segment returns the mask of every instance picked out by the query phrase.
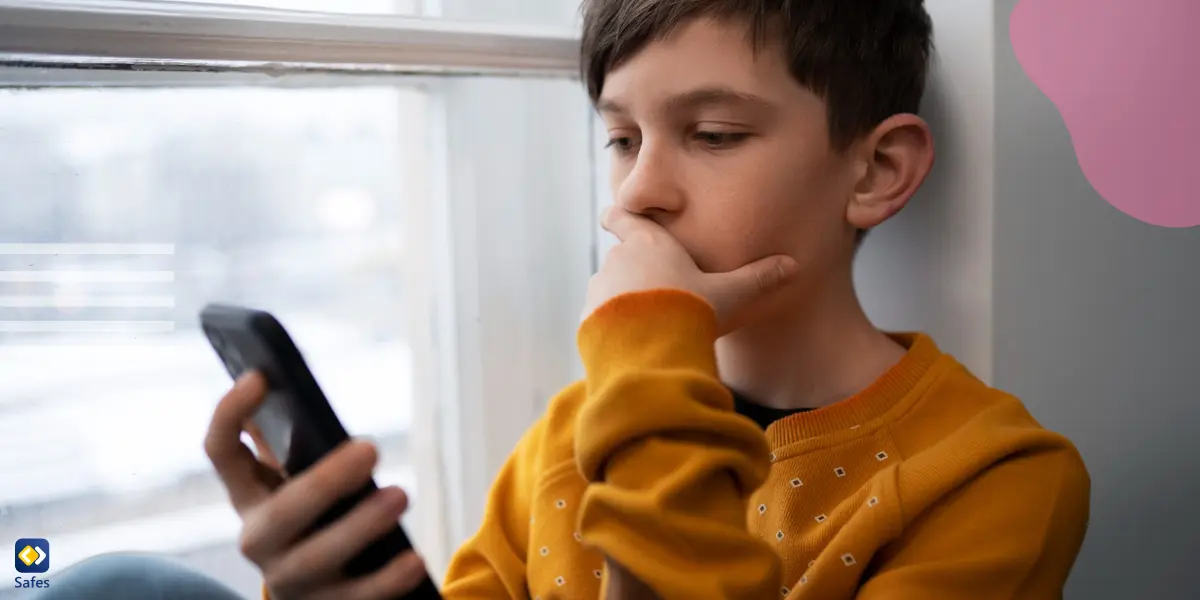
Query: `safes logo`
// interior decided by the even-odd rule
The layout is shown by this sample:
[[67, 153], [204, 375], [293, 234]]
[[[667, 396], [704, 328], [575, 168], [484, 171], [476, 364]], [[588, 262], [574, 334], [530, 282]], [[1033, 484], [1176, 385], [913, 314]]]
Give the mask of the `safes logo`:
[[49, 544], [47, 540], [39, 538], [21, 538], [15, 543], [16, 569], [19, 573], [44, 573], [48, 571], [50, 565]]
[[[27, 574], [44, 574], [50, 569], [50, 545], [47, 539], [39, 538], [21, 538], [16, 541], [14, 550], [15, 568], [18, 573]], [[50, 581], [44, 578], [40, 579], [35, 575], [27, 577], [18, 576], [14, 578], [14, 588], [46, 588], [50, 586]]]

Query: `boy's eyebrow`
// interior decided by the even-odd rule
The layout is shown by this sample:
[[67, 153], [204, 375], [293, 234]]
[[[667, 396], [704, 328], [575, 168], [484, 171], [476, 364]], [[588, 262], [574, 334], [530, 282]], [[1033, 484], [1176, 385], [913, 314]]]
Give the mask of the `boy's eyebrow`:
[[[774, 105], [763, 97], [738, 91], [731, 88], [719, 86], [697, 88], [668, 98], [663, 105], [663, 111], [668, 113], [694, 109], [706, 106], [720, 105], [748, 107], [763, 110], [773, 109]], [[597, 105], [597, 110], [602, 114], [615, 115], [624, 115], [628, 113], [628, 109], [623, 105], [611, 99], [602, 99]]]

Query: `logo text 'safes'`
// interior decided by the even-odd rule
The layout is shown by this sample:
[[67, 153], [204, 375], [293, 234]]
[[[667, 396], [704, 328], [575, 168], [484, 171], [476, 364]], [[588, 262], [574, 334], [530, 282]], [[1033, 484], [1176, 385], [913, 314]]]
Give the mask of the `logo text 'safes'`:
[[[46, 573], [50, 567], [50, 545], [48, 540], [40, 538], [21, 538], [16, 541], [14, 549], [14, 565], [17, 572], [25, 574], [36, 574]], [[19, 575], [14, 578], [14, 588], [46, 588], [50, 586], [49, 579], [39, 578], [35, 575], [24, 577]]]

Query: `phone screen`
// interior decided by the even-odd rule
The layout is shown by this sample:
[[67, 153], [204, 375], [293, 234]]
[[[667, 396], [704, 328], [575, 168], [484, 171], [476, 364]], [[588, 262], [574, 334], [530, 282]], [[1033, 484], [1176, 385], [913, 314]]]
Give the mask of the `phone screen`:
[[[292, 407], [293, 403], [287, 392], [272, 386], [267, 392], [259, 408], [247, 425], [247, 431], [255, 443], [262, 460], [274, 467], [289, 474], [293, 474], [301, 468], [300, 462], [304, 459], [314, 460], [320, 457], [303, 456], [305, 449], [315, 443], [304, 444], [305, 433], [300, 431], [293, 415]], [[236, 379], [248, 369], [257, 368], [261, 370], [271, 365], [270, 353], [252, 336], [237, 331], [208, 329], [206, 333], [231, 377]]]
[[287, 398], [284, 393], [277, 391], [269, 391], [259, 409], [252, 418], [251, 436], [259, 446], [266, 449], [270, 455], [265, 458], [280, 468], [287, 464], [292, 453], [292, 442], [295, 431], [295, 426], [286, 407]]

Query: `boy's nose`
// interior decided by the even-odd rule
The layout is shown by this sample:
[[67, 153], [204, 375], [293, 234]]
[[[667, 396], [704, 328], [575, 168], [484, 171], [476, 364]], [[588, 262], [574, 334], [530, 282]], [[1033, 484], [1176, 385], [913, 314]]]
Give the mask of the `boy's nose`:
[[620, 184], [615, 200], [617, 205], [632, 213], [650, 216], [656, 213], [673, 213], [681, 211], [686, 203], [685, 194], [675, 178], [668, 161], [661, 157], [657, 157], [643, 149], [634, 167]]

